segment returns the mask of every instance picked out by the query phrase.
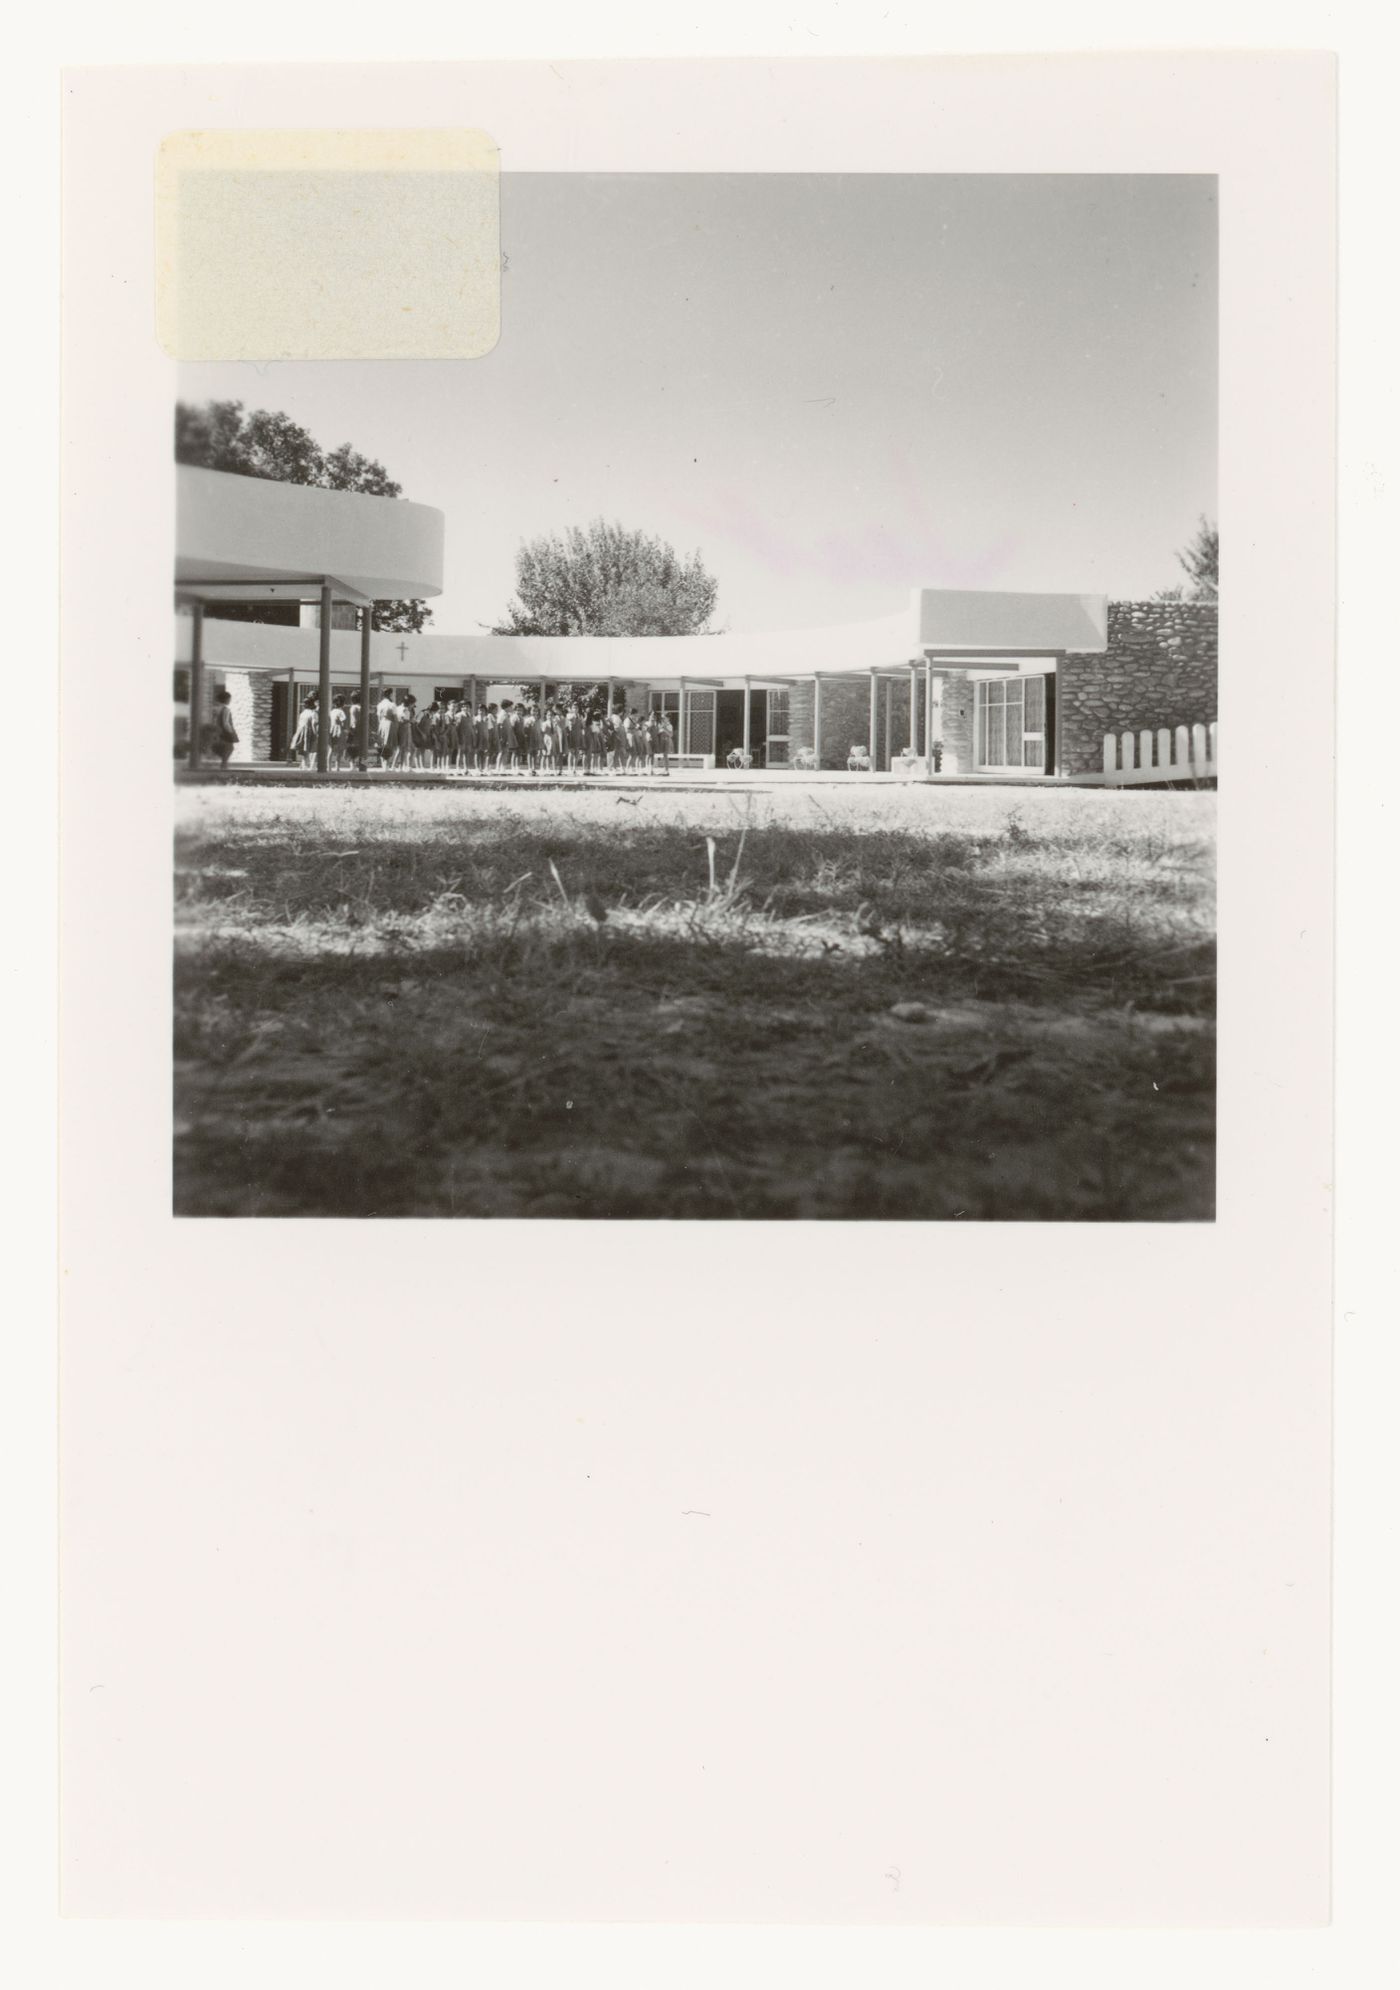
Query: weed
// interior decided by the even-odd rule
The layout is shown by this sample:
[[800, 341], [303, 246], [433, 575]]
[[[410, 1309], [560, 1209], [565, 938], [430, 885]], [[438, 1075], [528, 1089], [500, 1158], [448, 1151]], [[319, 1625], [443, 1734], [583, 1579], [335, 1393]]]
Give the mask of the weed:
[[[538, 794], [523, 808], [484, 793], [322, 790], [276, 797], [236, 789], [182, 791], [177, 849], [177, 1206], [203, 1213], [681, 1216], [1178, 1217], [1210, 1214], [1213, 1141], [1213, 797], [1052, 793], [1016, 800], [989, 790], [791, 794], [737, 811], [724, 793], [667, 795], [664, 813], [608, 810], [609, 796]], [[892, 1006], [921, 1002], [932, 1020], [916, 1032], [888, 1020]]]

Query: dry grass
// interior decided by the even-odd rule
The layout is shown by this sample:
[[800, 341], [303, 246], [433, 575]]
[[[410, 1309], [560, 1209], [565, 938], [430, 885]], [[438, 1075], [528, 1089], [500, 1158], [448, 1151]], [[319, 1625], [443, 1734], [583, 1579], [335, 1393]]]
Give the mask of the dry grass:
[[196, 789], [178, 796], [176, 1206], [186, 1213], [1181, 1219], [1210, 1216], [1213, 1196], [1213, 796], [858, 787], [746, 796], [640, 788], [634, 805], [613, 793]]

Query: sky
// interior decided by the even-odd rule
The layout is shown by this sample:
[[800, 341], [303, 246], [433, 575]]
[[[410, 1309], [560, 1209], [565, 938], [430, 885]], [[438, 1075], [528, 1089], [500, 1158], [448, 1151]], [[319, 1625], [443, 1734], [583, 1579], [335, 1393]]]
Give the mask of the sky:
[[1183, 579], [1174, 556], [1216, 507], [1217, 183], [1208, 176], [577, 175], [502, 175], [502, 336], [489, 356], [472, 361], [182, 366], [183, 399], [232, 398], [292, 415], [328, 448], [345, 441], [384, 464], [406, 495], [446, 512], [446, 572], [432, 627], [472, 634], [500, 619], [514, 590], [514, 556], [522, 540], [604, 516], [700, 552], [720, 587], [714, 626], [742, 631], [853, 622], [897, 611], [913, 586], [1063, 590], [1139, 599]]

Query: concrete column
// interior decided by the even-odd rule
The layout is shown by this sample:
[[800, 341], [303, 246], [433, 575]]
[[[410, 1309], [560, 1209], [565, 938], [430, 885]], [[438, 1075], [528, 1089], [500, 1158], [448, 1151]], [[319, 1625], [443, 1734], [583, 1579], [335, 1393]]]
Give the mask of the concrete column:
[[930, 775], [934, 772], [933, 761], [934, 735], [933, 716], [933, 676], [931, 659], [925, 661], [925, 753], [927, 764], [927, 771]]
[[371, 717], [371, 641], [373, 617], [373, 604], [366, 604], [361, 611], [360, 689], [359, 693], [360, 707], [359, 735], [356, 744], [357, 761], [362, 772], [367, 768]]
[[333, 596], [330, 581], [324, 581], [320, 593], [319, 667], [318, 692], [317, 772], [326, 772], [329, 767], [329, 727], [331, 700], [331, 649]]
[[884, 758], [886, 772], [892, 767], [893, 751], [893, 685], [891, 680], [885, 685], [885, 721]]
[[743, 751], [747, 759], [751, 749], [751, 684], [749, 676], [744, 677], [744, 700]]
[[912, 754], [917, 754], [919, 749], [917, 725], [918, 705], [918, 668], [916, 662], [910, 662], [910, 704], [909, 727], [909, 746]]
[[683, 756], [689, 752], [689, 716], [686, 692], [686, 678], [682, 675], [679, 681], [680, 686], [679, 699], [679, 728], [678, 751]]
[[821, 676], [814, 673], [813, 684], [813, 752], [817, 770], [821, 768]]
[[188, 747], [188, 764], [191, 770], [198, 770], [201, 764], [201, 731], [204, 677], [203, 642], [203, 603], [197, 600], [193, 603], [192, 622], [190, 677], [190, 725]]
[[872, 770], [877, 770], [879, 761], [878, 734], [879, 702], [879, 677], [876, 671], [872, 669], [870, 685], [869, 740], [869, 752]]

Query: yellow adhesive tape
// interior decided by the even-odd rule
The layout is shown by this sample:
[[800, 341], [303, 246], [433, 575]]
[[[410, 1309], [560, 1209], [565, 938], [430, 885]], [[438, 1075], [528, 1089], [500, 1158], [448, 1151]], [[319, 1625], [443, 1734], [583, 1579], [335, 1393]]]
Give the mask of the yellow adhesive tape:
[[499, 154], [483, 132], [456, 129], [396, 131], [188, 131], [170, 135], [159, 149], [156, 172], [156, 318], [159, 341], [173, 358], [186, 361], [480, 358], [496, 344], [500, 321]]

